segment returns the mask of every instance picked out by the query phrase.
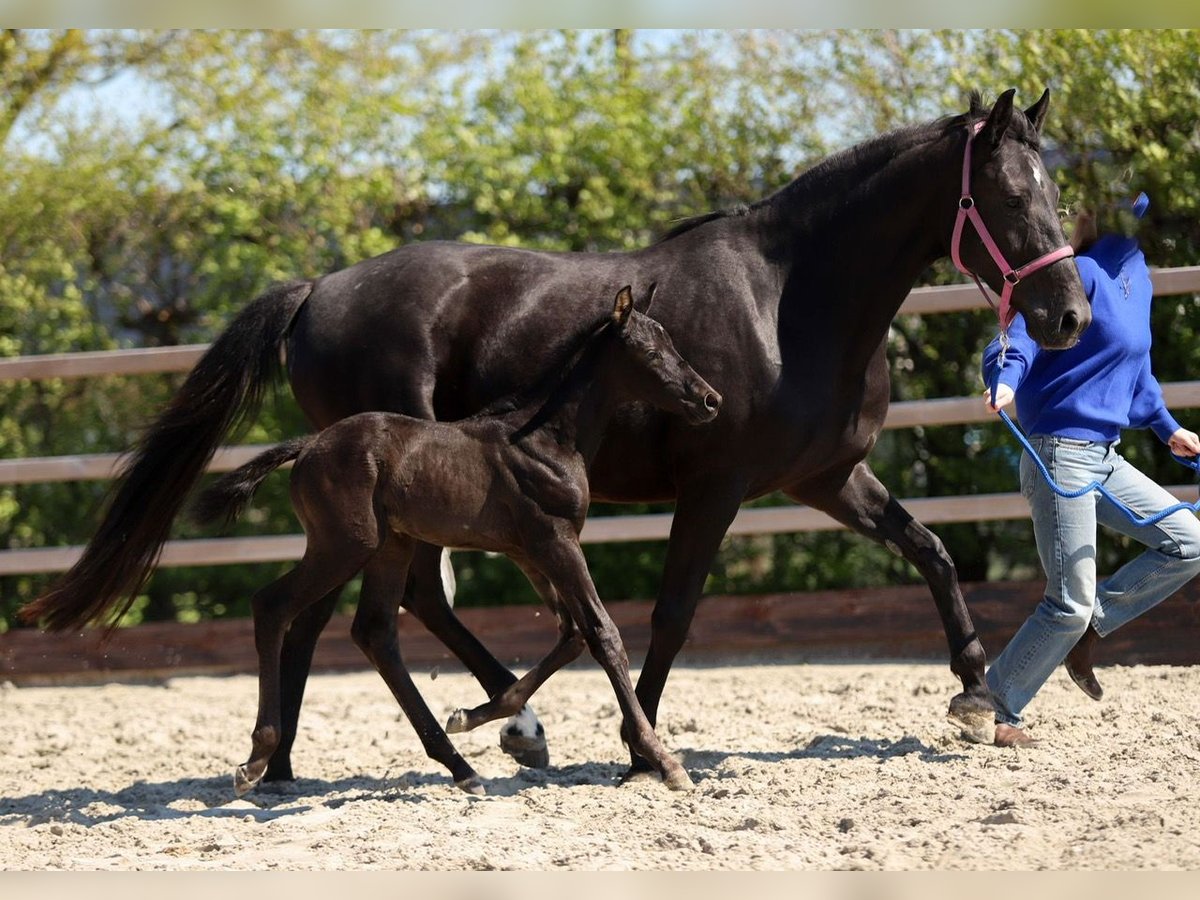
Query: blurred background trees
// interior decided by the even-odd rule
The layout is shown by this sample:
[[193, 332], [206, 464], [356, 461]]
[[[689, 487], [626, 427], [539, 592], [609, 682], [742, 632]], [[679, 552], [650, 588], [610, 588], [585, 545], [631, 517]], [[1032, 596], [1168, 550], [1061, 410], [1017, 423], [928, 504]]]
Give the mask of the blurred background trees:
[[[760, 198], [827, 154], [886, 129], [965, 110], [971, 88], [992, 96], [1011, 86], [1027, 106], [1049, 85], [1053, 93], [1046, 148], [1067, 211], [1085, 203], [1101, 209], [1109, 227], [1133, 227], [1114, 211], [1131, 192], [1144, 188], [1154, 203], [1139, 231], [1153, 266], [1196, 264], [1200, 253], [1200, 34], [1184, 31], [754, 32], [32, 32], [0, 31], [0, 356], [205, 342], [271, 281], [322, 274], [411, 241], [444, 237], [570, 251], [640, 247], [680, 217]], [[0, 458], [123, 451], [180, 380], [163, 376], [4, 383]], [[835, 532], [728, 539], [707, 587], [710, 592], [749, 592], [875, 585], [918, 580], [908, 564], [860, 538]], [[994, 426], [886, 431], [871, 460], [898, 497], [1014, 490], [1016, 457], [1012, 442]], [[990, 313], [898, 318], [892, 333], [893, 399], [965, 395], [976, 391], [979, 351], [995, 331]], [[71, 483], [0, 487], [0, 547], [81, 544], [91, 534], [105, 484]], [[161, 569], [128, 621], [247, 614], [249, 595], [281, 566]], [[939, 526], [964, 580], [1038, 576], [1027, 522]], [[602, 596], [615, 599], [655, 595], [665, 543], [589, 546], [587, 554]], [[1188, 380], [1197, 369], [1197, 297], [1157, 300], [1155, 363], [1161, 381]], [[461, 603], [534, 602], [533, 594], [507, 560], [455, 553]], [[284, 476], [274, 476], [236, 534], [295, 532]], [[236, 440], [267, 443], [306, 429], [298, 410], [285, 392]], [[0, 578], [0, 629], [50, 578]], [[1150, 438], [1128, 436], [1129, 455], [1163, 481], [1179, 481], [1180, 473]], [[1109, 566], [1130, 550], [1114, 539], [1104, 544]], [[948, 267], [936, 267], [925, 282], [957, 281]], [[181, 521], [176, 536], [199, 534]]]

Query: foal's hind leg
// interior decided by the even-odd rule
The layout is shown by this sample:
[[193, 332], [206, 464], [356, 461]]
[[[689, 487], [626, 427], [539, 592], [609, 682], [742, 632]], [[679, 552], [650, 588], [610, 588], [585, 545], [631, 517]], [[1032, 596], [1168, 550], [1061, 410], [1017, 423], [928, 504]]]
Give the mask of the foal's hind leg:
[[351, 630], [353, 639], [379, 672], [415, 729], [429, 757], [443, 764], [450, 771], [457, 786], [471, 794], [485, 794], [484, 788], [477, 774], [455, 749], [421, 696], [403, 662], [400, 651], [396, 607], [396, 598], [407, 574], [414, 547], [412, 539], [389, 535], [383, 547], [366, 565], [358, 608]]
[[[516, 676], [495, 658], [479, 640], [464, 626], [450, 607], [445, 595], [440, 572], [441, 548], [418, 542], [410, 567], [409, 576], [402, 604], [436, 637], [462, 661], [491, 698], [516, 683]], [[532, 708], [526, 707], [515, 711], [513, 717], [501, 727], [500, 744], [502, 749], [522, 765], [539, 769], [549, 765], [549, 755], [543, 728]]]
[[299, 613], [340, 587], [359, 570], [371, 550], [361, 546], [338, 547], [335, 552], [313, 552], [312, 544], [296, 567], [258, 592], [252, 600], [256, 648], [259, 660], [259, 705], [250, 758], [235, 771], [235, 789], [239, 797], [253, 788], [262, 779], [270, 759], [279, 746], [282, 735], [282, 710], [280, 678], [281, 649], [286, 631]]
[[585, 646], [585, 641], [567, 610], [562, 606], [551, 583], [532, 566], [518, 562], [548, 608], [557, 615], [559, 626], [558, 640], [550, 652], [522, 677], [486, 703], [470, 710], [458, 709], [451, 716], [445, 729], [451, 733], [468, 731], [488, 722], [518, 713], [536, 691], [553, 673], [578, 657]]
[[297, 733], [298, 721], [315, 647], [320, 634], [329, 622], [343, 588], [337, 587], [317, 603], [300, 612], [293, 621], [285, 636], [281, 654], [280, 684], [282, 709], [282, 733], [279, 745], [269, 762], [263, 782], [289, 781], [294, 779], [290, 756]]
[[849, 527], [897, 552], [917, 568], [929, 584], [949, 645], [952, 671], [960, 678], [965, 690], [951, 699], [948, 716], [972, 740], [991, 743], [994, 730], [994, 709], [984, 676], [986, 657], [961, 593], [955, 568], [941, 541], [898, 503], [865, 462], [859, 462], [843, 484], [833, 490], [804, 488], [802, 492], [788, 492], [790, 496], [824, 511]]

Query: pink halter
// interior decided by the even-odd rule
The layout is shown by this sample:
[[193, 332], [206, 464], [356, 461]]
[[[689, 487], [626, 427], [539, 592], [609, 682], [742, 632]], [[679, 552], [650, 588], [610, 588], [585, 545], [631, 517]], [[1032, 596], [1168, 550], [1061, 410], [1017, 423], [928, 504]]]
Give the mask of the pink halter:
[[[974, 139], [985, 123], [980, 121], [971, 126], [971, 133], [966, 143], [962, 173], [962, 193], [951, 240], [951, 257], [959, 271], [972, 277], [988, 302], [997, 312], [1001, 329], [1006, 331], [1015, 315], [1010, 303], [1013, 289], [1025, 277], [1055, 262], [1075, 255], [1071, 245], [1065, 245], [1047, 253], [1019, 268], [1015, 269], [1009, 264], [988, 231], [976, 207], [970, 188], [971, 151]], [[971, 222], [981, 240], [1002, 274], [1004, 282], [998, 309], [980, 278], [962, 263], [959, 251], [964, 224], [967, 220]]]

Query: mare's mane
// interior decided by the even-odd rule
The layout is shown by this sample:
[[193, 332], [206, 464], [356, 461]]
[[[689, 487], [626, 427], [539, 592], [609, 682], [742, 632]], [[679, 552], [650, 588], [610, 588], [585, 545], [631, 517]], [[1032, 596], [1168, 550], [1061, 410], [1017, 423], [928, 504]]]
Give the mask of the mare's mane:
[[[776, 192], [751, 204], [740, 204], [681, 219], [653, 242], [657, 245], [667, 242], [710, 222], [726, 219], [744, 217], [757, 210], [775, 205], [781, 198], [793, 196], [795, 192], [821, 188], [851, 172], [866, 167], [880, 166], [906, 148], [942, 137], [949, 131], [985, 118], [992, 107], [984, 103], [981, 93], [975, 89], [970, 95], [968, 113], [940, 117], [930, 122], [900, 127], [838, 152], [813, 165]], [[1014, 108], [1007, 135], [1035, 149], [1040, 150], [1039, 136], [1020, 108]]]

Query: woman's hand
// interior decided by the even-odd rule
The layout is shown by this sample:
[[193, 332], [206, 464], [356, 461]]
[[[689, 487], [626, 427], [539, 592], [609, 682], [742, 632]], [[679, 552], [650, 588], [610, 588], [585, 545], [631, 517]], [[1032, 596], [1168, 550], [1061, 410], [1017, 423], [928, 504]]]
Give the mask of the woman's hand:
[[[997, 395], [994, 403], [991, 395], [991, 391], [990, 387], [984, 390], [983, 395], [985, 403], [990, 411], [996, 412], [1013, 401], [1014, 395], [1014, 391], [1012, 387], [1000, 383], [997, 387]], [[1197, 436], [1192, 435], [1193, 439]]]
[[1185, 457], [1200, 456], [1200, 437], [1196, 433], [1180, 427], [1171, 437], [1168, 442], [1171, 452], [1178, 456]]

